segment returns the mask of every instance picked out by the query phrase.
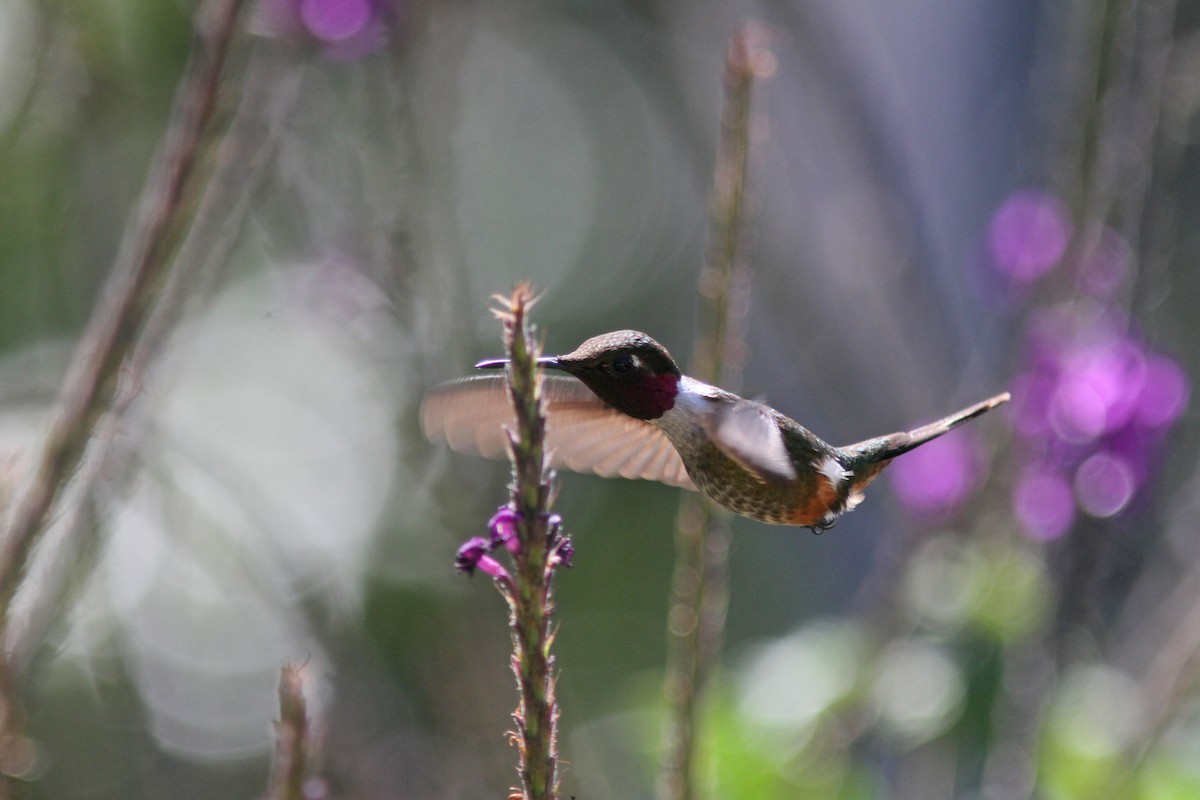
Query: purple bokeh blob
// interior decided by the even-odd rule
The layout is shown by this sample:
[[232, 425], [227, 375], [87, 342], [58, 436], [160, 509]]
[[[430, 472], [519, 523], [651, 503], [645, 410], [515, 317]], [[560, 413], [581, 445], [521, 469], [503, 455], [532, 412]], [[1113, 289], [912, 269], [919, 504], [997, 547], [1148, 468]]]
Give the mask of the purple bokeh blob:
[[939, 514], [951, 511], [961, 505], [980, 482], [983, 463], [978, 442], [973, 433], [966, 429], [959, 429], [926, 444], [897, 459], [890, 469], [890, 481], [899, 502], [910, 511], [926, 514]]
[[1059, 538], [1069, 529], [1075, 518], [1075, 501], [1070, 483], [1056, 470], [1039, 467], [1034, 467], [1027, 470], [1017, 482], [1014, 497], [1014, 508], [1016, 516], [1030, 538], [1045, 541]]
[[993, 216], [988, 234], [989, 250], [996, 270], [1017, 283], [1032, 283], [1050, 271], [1062, 258], [1071, 239], [1072, 227], [1068, 211], [1064, 204], [1051, 194], [1036, 190], [1021, 190], [1010, 195]]
[[371, 0], [300, 0], [299, 11], [301, 21], [312, 36], [324, 42], [340, 42], [348, 39], [363, 31], [372, 20], [374, 10]]

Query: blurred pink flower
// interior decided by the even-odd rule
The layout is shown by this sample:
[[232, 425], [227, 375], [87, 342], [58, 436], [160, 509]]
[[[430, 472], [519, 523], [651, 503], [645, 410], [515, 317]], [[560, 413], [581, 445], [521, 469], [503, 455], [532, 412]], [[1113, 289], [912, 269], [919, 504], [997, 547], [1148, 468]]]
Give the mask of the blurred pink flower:
[[1145, 380], [1138, 395], [1136, 408], [1137, 422], [1147, 427], [1155, 429], [1165, 429], [1177, 422], [1187, 408], [1190, 392], [1189, 380], [1182, 368], [1170, 358], [1158, 355], [1152, 355], [1147, 359]]
[[[1023, 367], [1010, 386], [1014, 400], [1010, 414], [1027, 465], [1014, 490], [1014, 513], [1032, 539], [1047, 540], [1062, 536], [1074, 522], [1078, 510], [1095, 517], [1113, 517], [1125, 511], [1154, 473], [1157, 453], [1170, 427], [1183, 415], [1191, 395], [1188, 377], [1176, 362], [1149, 349], [1114, 296], [1130, 276], [1134, 254], [1120, 234], [1107, 226], [1091, 222], [1082, 229], [1068, 267], [1077, 291], [1071, 303], [1032, 309], [1027, 321]], [[1053, 195], [1037, 190], [1021, 190], [1010, 195], [992, 217], [987, 239], [991, 270], [983, 275], [1011, 299], [1029, 297], [1031, 285], [1062, 262], [1075, 235], [1067, 207]]]
[[299, 0], [298, 9], [301, 21], [312, 36], [326, 42], [339, 42], [360, 33], [371, 21], [374, 15], [373, 3], [369, 0]]
[[1063, 203], [1051, 194], [1036, 190], [1021, 190], [1010, 195], [993, 216], [989, 230], [988, 243], [992, 262], [996, 270], [1014, 282], [1025, 284], [1034, 282], [1048, 272], [1062, 259], [1072, 235], [1072, 228], [1068, 211]]
[[983, 461], [978, 441], [969, 429], [960, 428], [909, 453], [895, 462], [889, 470], [891, 485], [900, 503], [912, 512], [930, 515], [938, 515], [951, 512], [963, 503], [980, 483]]
[[1074, 347], [1064, 347], [1060, 355], [1057, 382], [1049, 407], [1051, 425], [1059, 437], [1067, 441], [1085, 443], [1123, 428], [1134, 412], [1145, 381], [1145, 359], [1142, 349], [1127, 337], [1109, 337], [1101, 341]]
[[1075, 503], [1071, 487], [1058, 471], [1038, 466], [1027, 469], [1017, 483], [1014, 498], [1014, 509], [1018, 520], [1031, 538], [1044, 541], [1060, 538], [1070, 527], [1075, 520]]
[[334, 60], [358, 60], [378, 50], [387, 40], [389, 23], [398, 10], [398, 0], [263, 0], [260, 15], [260, 27], [270, 35], [299, 40], [308, 40], [318, 45], [322, 54]]
[[1156, 455], [1171, 425], [1183, 415], [1191, 392], [1187, 376], [1174, 360], [1151, 351], [1117, 312], [1102, 311], [1074, 317], [1056, 310], [1033, 315], [1027, 331], [1026, 368], [1013, 382], [1013, 426], [1023, 441], [1029, 458], [1040, 465], [1019, 483], [1014, 501], [1017, 515], [1033, 538], [1046, 539], [1061, 535], [1060, 526], [1072, 523], [1075, 513], [1066, 514], [1064, 503], [1095, 517], [1112, 517], [1127, 509], [1139, 490], [1153, 477]]

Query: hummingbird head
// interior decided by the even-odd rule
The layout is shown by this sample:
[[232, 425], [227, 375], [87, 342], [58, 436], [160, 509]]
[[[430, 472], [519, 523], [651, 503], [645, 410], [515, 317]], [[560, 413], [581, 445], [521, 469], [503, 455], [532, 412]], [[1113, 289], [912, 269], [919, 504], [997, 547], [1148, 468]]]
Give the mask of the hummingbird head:
[[[538, 361], [543, 367], [567, 372], [579, 379], [604, 402], [615, 409], [637, 419], [650, 420], [657, 419], [674, 406], [681, 373], [668, 351], [648, 335], [637, 331], [624, 330], [605, 334], [588, 339], [572, 352], [564, 355], [543, 357]], [[502, 367], [507, 361], [500, 359], [480, 362], [477, 368]]]
[[650, 336], [637, 331], [622, 330], [587, 339], [572, 353], [541, 359], [545, 367], [566, 371], [579, 379], [603, 401], [617, 410], [636, 418], [646, 420], [657, 419], [674, 406], [681, 373], [668, 351]]

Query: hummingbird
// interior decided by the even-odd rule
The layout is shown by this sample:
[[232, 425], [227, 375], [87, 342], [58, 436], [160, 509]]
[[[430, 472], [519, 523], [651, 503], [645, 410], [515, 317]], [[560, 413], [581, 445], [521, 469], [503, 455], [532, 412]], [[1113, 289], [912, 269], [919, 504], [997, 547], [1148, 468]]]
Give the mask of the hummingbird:
[[[590, 338], [569, 354], [539, 357], [539, 366], [567, 374], [542, 378], [547, 411], [546, 447], [552, 467], [613, 477], [649, 479], [702, 493], [734, 513], [766, 523], [808, 527], [819, 534], [861, 501], [864, 489], [893, 459], [1010, 400], [1009, 393], [999, 394], [927, 425], [836, 448], [778, 410], [684, 375], [665, 347], [643, 332], [624, 329]], [[455, 450], [501, 459], [506, 451], [505, 425], [512, 426], [513, 416], [503, 376], [469, 377], [437, 386], [427, 394], [420, 413], [424, 432], [432, 440], [444, 440]], [[475, 364], [480, 370], [506, 367], [508, 359], [488, 359]]]

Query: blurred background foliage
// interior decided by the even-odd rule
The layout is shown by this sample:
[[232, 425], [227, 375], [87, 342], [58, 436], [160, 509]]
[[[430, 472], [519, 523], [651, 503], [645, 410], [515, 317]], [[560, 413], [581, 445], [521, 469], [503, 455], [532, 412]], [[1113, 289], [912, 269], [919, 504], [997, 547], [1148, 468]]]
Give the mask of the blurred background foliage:
[[[899, 0], [712, 2], [420, 2], [416, 0], [265, 0], [249, 10], [222, 98], [222, 142], [203, 162], [212, 179], [176, 259], [185, 278], [155, 358], [112, 428], [87, 491], [67, 493], [21, 598], [21, 621], [7, 643], [23, 666], [29, 731], [39, 748], [31, 794], [44, 798], [257, 797], [266, 785], [279, 667], [303, 661], [316, 728], [317, 797], [494, 798], [516, 780], [505, 736], [514, 704], [503, 605], [485, 579], [454, 575], [452, 555], [504, 498], [505, 468], [428, 445], [415, 422], [422, 392], [500, 348], [484, 301], [523, 278], [546, 290], [537, 317], [550, 353], [612, 328], [642, 328], [684, 358], [690, 350], [716, 140], [724, 42], [743, 18], [771, 25], [776, 74], [757, 91], [751, 296], [744, 386], [833, 442], [849, 442], [931, 419], [1007, 387], [1013, 409], [902, 459], [863, 505], [824, 537], [735, 520], [726, 654], [705, 727], [703, 773], [715, 798], [1191, 798], [1200, 796], [1200, 567], [1198, 419], [1187, 403], [1200, 360], [1197, 109], [1200, 104], [1200, 4], [1189, 0], [1018, 2]], [[0, 499], [16, 491], [45, 431], [64, 369], [120, 250], [187, 57], [195, 5], [181, 0], [5, 0], [0, 5]], [[559, 575], [557, 647], [566, 795], [591, 799], [652, 797], [662, 722], [661, 686], [676, 489], [565, 474], [558, 505], [576, 542], [575, 568]]]

